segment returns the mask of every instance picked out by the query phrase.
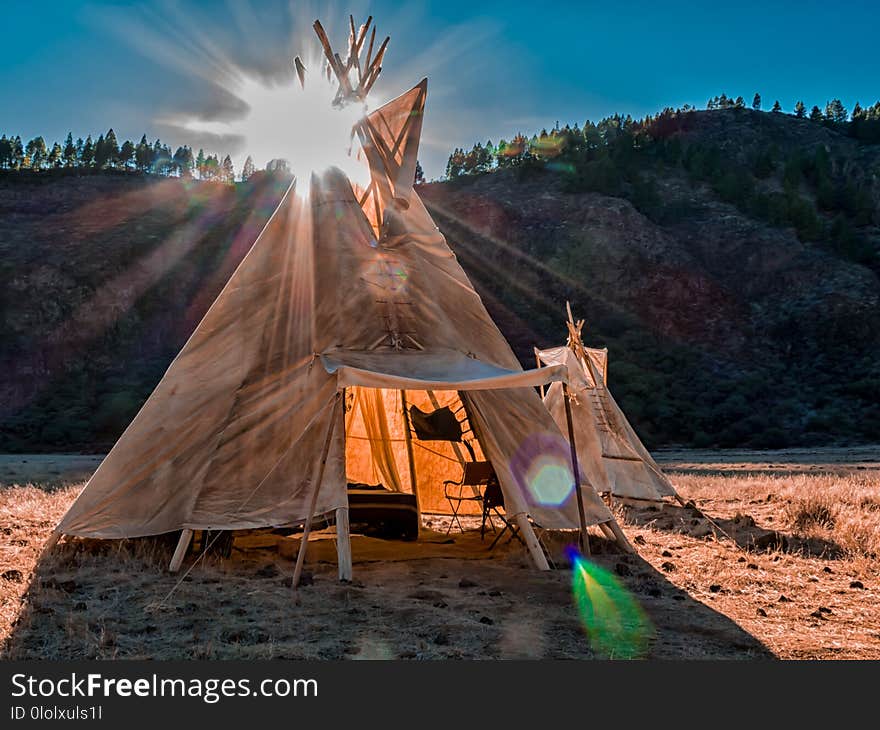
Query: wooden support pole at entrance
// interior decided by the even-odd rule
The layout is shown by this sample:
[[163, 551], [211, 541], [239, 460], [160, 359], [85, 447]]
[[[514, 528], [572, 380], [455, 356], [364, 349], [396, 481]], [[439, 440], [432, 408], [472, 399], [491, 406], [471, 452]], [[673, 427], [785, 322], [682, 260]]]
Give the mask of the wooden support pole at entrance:
[[526, 513], [518, 513], [515, 518], [528, 550], [538, 570], [545, 571], [550, 569], [548, 562]]
[[180, 568], [194, 533], [193, 529], [188, 529], [184, 528], [181, 533], [178, 543], [174, 552], [168, 569], [170, 573], [176, 573]]
[[336, 426], [337, 414], [340, 402], [340, 393], [336, 392], [335, 398], [327, 433], [323, 448], [316, 482], [310, 503], [308, 515], [305, 523], [292, 580], [292, 588], [294, 593], [295, 601], [299, 601], [297, 590], [303, 567], [307, 544], [318, 496], [321, 486], [334, 431]]
[[[349, 517], [349, 507], [336, 508], [336, 540], [339, 581], [348, 583], [352, 578], [352, 562]], [[341, 421], [340, 425], [343, 442], [342, 453], [345, 454], [347, 445], [346, 438], [347, 433], [346, 424], [346, 401], [347, 389], [342, 389], [342, 405], [340, 412]]]
[[349, 511], [348, 507], [341, 507], [336, 509], [336, 533], [339, 580], [342, 582], [349, 582], [352, 578], [352, 561], [349, 520]]
[[421, 530], [421, 522], [422, 524], [419, 496], [417, 485], [412, 443], [411, 438], [411, 429], [406, 397], [405, 390], [400, 390], [402, 409], [405, 440], [411, 484], [414, 496], [417, 515], [417, 522], [419, 533]]
[[581, 489], [580, 472], [579, 468], [570, 402], [570, 396], [567, 383], [563, 382], [563, 395], [570, 448], [571, 461], [575, 483], [575, 488], [579, 519], [581, 549], [584, 555], [590, 555], [590, 551], [583, 500]]

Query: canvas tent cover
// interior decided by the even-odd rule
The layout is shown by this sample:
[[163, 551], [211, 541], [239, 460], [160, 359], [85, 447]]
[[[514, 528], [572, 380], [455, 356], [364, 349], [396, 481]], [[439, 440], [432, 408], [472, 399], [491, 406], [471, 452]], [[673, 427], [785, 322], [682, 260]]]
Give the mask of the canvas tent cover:
[[[577, 528], [578, 515], [566, 440], [532, 386], [565, 378], [565, 366], [524, 372], [411, 185], [427, 85], [425, 81], [363, 119], [357, 130], [370, 174], [370, 186], [361, 190], [336, 168], [312, 176], [307, 192], [293, 183], [251, 249], [142, 408], [59, 524], [60, 533], [105, 538], [135, 537], [183, 529], [237, 529], [287, 525], [306, 520], [316, 487], [322, 449], [333, 426], [326, 468], [315, 505], [315, 515], [346, 506], [346, 464], [373, 464], [390, 488], [407, 489], [398, 463], [396, 483], [388, 468], [388, 456], [401, 448], [387, 424], [401, 413], [399, 398], [411, 394], [429, 408], [428, 393], [463, 402], [482, 451], [496, 469], [510, 514], [526, 513], [549, 528]], [[346, 428], [331, 423], [334, 404], [342, 388], [373, 404], [360, 411], [364, 438], [346, 438]], [[611, 521], [613, 516], [587, 483], [582, 488], [588, 525]], [[450, 463], [446, 473], [457, 477], [458, 464]]]
[[[667, 496], [676, 496], [675, 490], [640, 440], [606, 386], [607, 370], [607, 350], [582, 347], [583, 357], [579, 358], [568, 345], [544, 350], [534, 350], [540, 362], [551, 367], [564, 367], [567, 372], [566, 380], [574, 398], [572, 409], [573, 428], [580, 466], [584, 475], [600, 493], [609, 493], [619, 497], [657, 501]], [[546, 391], [544, 403], [558, 425], [567, 433], [563, 390], [560, 383], [553, 383]]]

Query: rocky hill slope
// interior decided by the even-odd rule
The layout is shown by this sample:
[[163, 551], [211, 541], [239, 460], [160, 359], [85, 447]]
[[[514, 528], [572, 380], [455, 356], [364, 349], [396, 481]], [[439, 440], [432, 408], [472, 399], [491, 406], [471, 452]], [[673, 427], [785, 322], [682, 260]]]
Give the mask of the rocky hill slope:
[[[427, 206], [524, 364], [533, 363], [532, 346], [562, 343], [565, 300], [586, 320], [587, 343], [610, 347], [610, 387], [648, 444], [772, 447], [880, 440], [880, 284], [876, 254], [880, 216], [880, 150], [803, 119], [738, 110], [692, 113], [666, 136], [664, 151], [677, 144], [683, 152], [636, 159], [640, 182], [604, 193], [549, 165], [494, 172], [420, 187]], [[120, 434], [253, 241], [279, 199], [283, 184], [269, 178], [234, 186], [125, 175], [53, 176], [5, 175], [0, 186], [0, 450], [103, 450]], [[838, 191], [855, 179], [859, 198], [851, 215], [823, 202], [825, 179]], [[773, 218], [773, 204], [784, 192], [791, 201], [794, 188], [813, 218]], [[811, 177], [811, 165], [827, 165], [826, 178]]]

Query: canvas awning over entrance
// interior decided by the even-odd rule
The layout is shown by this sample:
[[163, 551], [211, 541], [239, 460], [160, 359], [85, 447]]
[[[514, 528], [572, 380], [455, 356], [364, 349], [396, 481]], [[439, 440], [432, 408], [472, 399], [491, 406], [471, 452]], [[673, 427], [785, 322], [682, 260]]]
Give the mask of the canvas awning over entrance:
[[353, 386], [405, 390], [456, 390], [461, 391], [492, 390], [538, 386], [565, 379], [567, 372], [565, 365], [523, 371], [510, 370], [475, 359], [457, 351], [433, 349], [429, 350], [379, 351], [334, 351], [321, 356], [321, 361], [329, 375], [335, 374], [339, 388]]

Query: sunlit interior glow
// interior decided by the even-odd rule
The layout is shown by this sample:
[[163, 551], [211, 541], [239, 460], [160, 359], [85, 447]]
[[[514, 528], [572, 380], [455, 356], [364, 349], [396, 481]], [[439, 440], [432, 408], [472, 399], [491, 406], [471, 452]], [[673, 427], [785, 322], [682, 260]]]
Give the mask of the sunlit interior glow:
[[221, 136], [237, 136], [243, 140], [243, 155], [250, 155], [259, 169], [274, 160], [285, 160], [290, 170], [297, 179], [297, 190], [303, 193], [311, 176], [330, 167], [339, 167], [356, 184], [365, 186], [369, 178], [365, 165], [356, 158], [361, 145], [353, 128], [366, 112], [365, 106], [358, 103], [348, 103], [341, 107], [332, 105], [338, 85], [322, 76], [322, 63], [315, 58], [306, 66], [309, 70], [304, 89], [293, 74], [282, 83], [270, 82], [242, 71], [227, 76], [227, 91], [237, 97], [247, 110], [239, 119], [215, 120], [199, 118], [176, 118], [171, 122], [189, 131]]

